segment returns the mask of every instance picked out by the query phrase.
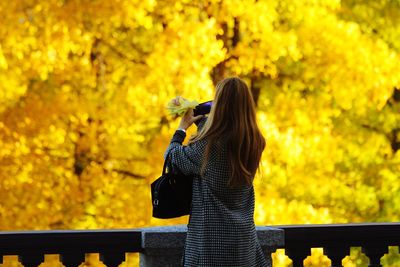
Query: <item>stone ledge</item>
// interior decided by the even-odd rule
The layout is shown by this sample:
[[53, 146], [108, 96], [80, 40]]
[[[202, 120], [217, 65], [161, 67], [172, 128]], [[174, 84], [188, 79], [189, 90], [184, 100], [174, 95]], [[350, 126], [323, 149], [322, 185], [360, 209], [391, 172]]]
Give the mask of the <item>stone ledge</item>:
[[[174, 226], [166, 226], [142, 228], [139, 229], [142, 235], [142, 247], [143, 251], [140, 254], [140, 267], [167, 267], [180, 266], [180, 262], [186, 237], [187, 227], [186, 225], [176, 225]], [[257, 235], [261, 246], [266, 255], [268, 261], [270, 261], [271, 257], [270, 253], [279, 247], [284, 247], [284, 230], [265, 226], [256, 226]]]

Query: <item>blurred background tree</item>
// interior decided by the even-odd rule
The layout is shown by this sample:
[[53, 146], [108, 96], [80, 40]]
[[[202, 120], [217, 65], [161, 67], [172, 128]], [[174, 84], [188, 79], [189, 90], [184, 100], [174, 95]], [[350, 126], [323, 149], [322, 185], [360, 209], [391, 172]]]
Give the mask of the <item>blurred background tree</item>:
[[395, 221], [400, 219], [400, 60], [400, 0], [357, 1], [353, 0], [273, 0], [265, 1], [231, 0], [189, 1], [121, 0], [20, 0], [0, 2], [0, 230], [32, 229], [122, 228], [166, 224], [187, 223], [187, 217], [170, 220], [151, 219], [150, 184], [161, 172], [163, 154], [178, 122], [169, 117], [165, 108], [167, 102], [177, 94], [199, 102], [213, 99], [215, 84], [224, 77], [236, 75], [246, 80], [252, 91], [257, 104], [260, 125], [267, 140], [261, 169], [255, 181], [257, 195], [255, 220], [257, 224], [325, 223]]

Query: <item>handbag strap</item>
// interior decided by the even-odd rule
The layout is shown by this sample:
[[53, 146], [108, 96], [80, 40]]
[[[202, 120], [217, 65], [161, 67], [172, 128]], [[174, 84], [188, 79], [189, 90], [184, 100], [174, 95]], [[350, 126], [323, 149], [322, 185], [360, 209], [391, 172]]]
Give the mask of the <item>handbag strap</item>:
[[162, 175], [165, 175], [166, 174], [165, 170], [166, 172], [166, 167], [167, 167], [170, 154], [171, 150], [169, 150], [164, 161], [162, 173]]

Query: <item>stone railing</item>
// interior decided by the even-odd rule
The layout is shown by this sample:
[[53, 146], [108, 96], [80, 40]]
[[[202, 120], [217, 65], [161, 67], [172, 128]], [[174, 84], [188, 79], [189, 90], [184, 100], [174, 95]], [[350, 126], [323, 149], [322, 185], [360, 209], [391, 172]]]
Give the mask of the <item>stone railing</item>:
[[137, 230], [76, 230], [52, 230], [50, 231], [29, 231], [7, 232], [0, 232], [0, 263], [2, 263], [3, 256], [8, 255], [18, 255], [19, 261], [26, 267], [36, 267], [44, 261], [44, 254], [59, 254], [61, 262], [67, 267], [78, 267], [81, 263], [85, 261], [85, 253], [99, 253], [103, 263], [110, 267], [116, 267], [125, 260], [125, 252], [141, 252], [141, 231]]
[[[186, 236], [187, 226], [166, 226], [164, 227], [153, 227], [130, 230], [111, 230], [71, 231], [66, 230], [5, 232], [0, 232], [0, 263], [2, 263], [2, 257], [6, 255], [18, 255], [19, 261], [26, 267], [36, 267], [43, 262], [45, 254], [59, 254], [61, 262], [67, 267], [78, 267], [85, 259], [85, 253], [99, 253], [101, 261], [108, 267], [116, 267], [122, 263], [125, 259], [125, 253], [130, 252], [138, 252], [140, 255], [140, 267], [171, 267], [180, 266], [182, 251]], [[284, 235], [283, 230], [267, 227], [257, 227], [257, 234], [261, 244], [269, 260], [272, 251], [279, 247], [283, 246]]]
[[[311, 248], [323, 248], [325, 254], [331, 261], [331, 267], [337, 267], [342, 266], [342, 261], [346, 255], [349, 255], [350, 247], [361, 247], [363, 252], [369, 259], [369, 267], [381, 266], [380, 261], [384, 254], [388, 252], [388, 246], [400, 246], [400, 223], [364, 223], [364, 224], [306, 225], [275, 226], [285, 231], [285, 246], [284, 244], [285, 253], [293, 262], [293, 267], [303, 266], [303, 262], [311, 252]], [[400, 266], [399, 261], [397, 266]]]
[[[108, 267], [116, 267], [125, 260], [125, 252], [139, 253], [140, 267], [171, 267], [180, 266], [182, 251], [186, 236], [186, 226], [167, 226], [163, 227], [154, 227], [126, 230], [70, 230], [0, 232], [0, 264], [4, 255], [18, 255], [19, 261], [26, 267], [37, 267], [44, 259], [44, 254], [59, 254], [61, 262], [67, 267], [76, 267], [85, 261], [85, 253], [99, 253], [101, 261]], [[400, 242], [400, 223], [377, 223], [372, 224], [312, 225], [300, 225], [269, 227], [257, 226], [257, 234], [262, 247], [268, 260], [271, 261], [271, 253], [278, 248], [284, 248], [286, 253], [293, 261], [293, 267], [303, 266], [303, 261], [310, 253], [311, 248], [320, 247], [324, 248], [324, 252], [331, 260], [333, 267], [342, 266], [342, 260], [349, 252], [350, 247], [362, 247], [364, 252], [370, 259], [370, 266], [380, 266], [380, 259], [387, 251], [388, 246], [398, 246]]]

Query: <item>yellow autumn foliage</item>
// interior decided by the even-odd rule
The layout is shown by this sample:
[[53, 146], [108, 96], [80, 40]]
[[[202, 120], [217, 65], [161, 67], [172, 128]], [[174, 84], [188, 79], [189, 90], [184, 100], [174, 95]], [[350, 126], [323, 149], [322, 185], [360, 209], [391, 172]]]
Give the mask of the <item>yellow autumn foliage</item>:
[[[257, 104], [259, 124], [267, 140], [260, 170], [255, 180], [256, 196], [255, 223], [261, 225], [395, 221], [400, 220], [400, 53], [400, 2], [388, 0], [367, 1], [345, 0], [210, 0], [206, 1], [168, 0], [95, 0], [19, 0], [0, 2], [0, 230], [128, 228], [157, 225], [185, 224], [187, 217], [168, 220], [151, 218], [150, 183], [160, 175], [163, 160], [162, 156], [178, 123], [167, 111], [166, 102], [179, 95], [199, 103], [213, 99], [215, 83], [227, 76], [238, 75], [249, 84]], [[313, 250], [305, 266], [330, 266], [320, 250]], [[362, 253], [352, 249], [345, 266], [363, 266]], [[396, 266], [399, 252], [392, 248], [382, 260], [385, 266]], [[286, 266], [291, 263], [279, 250], [274, 256], [274, 266]], [[96, 262], [96, 256], [88, 256], [87, 262]]]

